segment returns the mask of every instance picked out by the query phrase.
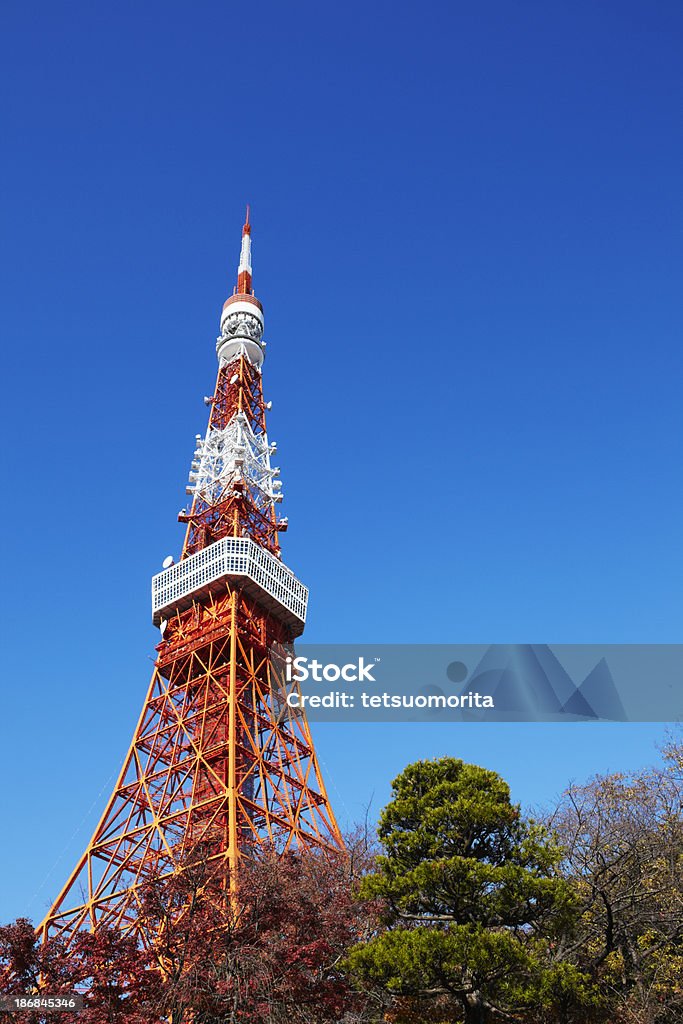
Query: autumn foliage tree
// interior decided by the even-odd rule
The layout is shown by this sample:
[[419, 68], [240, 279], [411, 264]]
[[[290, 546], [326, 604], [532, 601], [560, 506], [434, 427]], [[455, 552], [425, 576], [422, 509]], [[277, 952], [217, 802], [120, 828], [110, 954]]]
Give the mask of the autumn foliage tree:
[[[59, 1012], [60, 1024], [154, 1024], [161, 988], [158, 974], [150, 968], [150, 957], [139, 949], [135, 940], [124, 936], [114, 929], [102, 928], [93, 933], [80, 933], [67, 951], [57, 939], [40, 941], [30, 921], [18, 918], [13, 924], [0, 928], [0, 972], [2, 993], [13, 995], [69, 995], [77, 991], [84, 993], [84, 1009], [77, 1013]], [[7, 1016], [15, 1024], [40, 1024], [44, 1020], [55, 1020], [54, 1016], [32, 1011], [19, 1011]]]
[[344, 855], [309, 852], [267, 856], [241, 867], [238, 896], [232, 899], [226, 884], [219, 885], [200, 859], [169, 881], [152, 883], [144, 893], [142, 910], [149, 931], [158, 935], [156, 952], [165, 974], [163, 1010], [176, 1024], [191, 1020], [197, 1024], [218, 1021], [234, 1024], [323, 1024], [340, 1020], [346, 1015], [363, 1016], [366, 1000], [353, 989], [341, 967], [347, 948], [368, 933], [368, 910], [354, 898], [354, 885], [365, 858], [357, 847]]
[[563, 941], [563, 956], [593, 977], [609, 1003], [613, 1024], [674, 1024], [683, 1020], [683, 745], [672, 743], [665, 751], [664, 767], [644, 770], [630, 775], [619, 774], [597, 777], [584, 785], [570, 787], [548, 821], [565, 848], [563, 871], [577, 894], [581, 912], [577, 928]]
[[[107, 928], [81, 933], [66, 950], [54, 939], [40, 944], [29, 921], [23, 920], [0, 930], [0, 968], [5, 980], [3, 991], [20, 994], [84, 992], [85, 1010], [78, 1014], [60, 1013], [61, 1024], [218, 1024], [307, 1024], [368, 1019], [368, 998], [355, 990], [342, 969], [344, 954], [373, 927], [367, 905], [355, 900], [355, 884], [372, 858], [365, 841], [352, 841], [344, 854], [305, 851], [278, 856], [274, 852], [240, 867], [238, 894], [231, 893], [228, 879], [215, 871], [211, 858], [194, 849], [180, 870], [170, 877], [153, 879], [141, 890], [139, 914], [146, 934], [155, 938], [147, 951], [140, 949], [135, 941]], [[28, 1011], [11, 1017], [15, 1024], [36, 1024], [44, 1018]]]

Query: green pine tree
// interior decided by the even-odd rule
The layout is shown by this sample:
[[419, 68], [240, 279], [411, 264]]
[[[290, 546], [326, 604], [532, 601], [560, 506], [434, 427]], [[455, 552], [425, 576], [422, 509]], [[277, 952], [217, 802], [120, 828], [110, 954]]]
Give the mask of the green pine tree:
[[409, 765], [393, 782], [393, 797], [381, 815], [378, 833], [385, 854], [378, 858], [378, 870], [363, 881], [362, 898], [383, 900], [386, 906], [386, 929], [351, 951], [347, 966], [362, 986], [379, 986], [395, 998], [387, 1019], [399, 1022], [426, 1021], [477, 1024], [499, 1021], [586, 1022], [597, 1005], [595, 994], [585, 976], [558, 957], [558, 939], [573, 916], [574, 901], [569, 888], [556, 871], [562, 853], [543, 827], [522, 816], [518, 805], [511, 804], [509, 787], [496, 773], [451, 757]]

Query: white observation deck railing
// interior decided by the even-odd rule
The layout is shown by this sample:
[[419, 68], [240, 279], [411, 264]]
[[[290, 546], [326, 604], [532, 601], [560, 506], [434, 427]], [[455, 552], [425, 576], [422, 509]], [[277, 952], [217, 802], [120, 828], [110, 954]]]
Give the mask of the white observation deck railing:
[[308, 590], [280, 560], [249, 538], [225, 537], [152, 577], [152, 619], [157, 626], [176, 611], [189, 607], [196, 598], [218, 591], [225, 579], [240, 579], [245, 589], [272, 613], [292, 628], [294, 637], [302, 633], [306, 617]]

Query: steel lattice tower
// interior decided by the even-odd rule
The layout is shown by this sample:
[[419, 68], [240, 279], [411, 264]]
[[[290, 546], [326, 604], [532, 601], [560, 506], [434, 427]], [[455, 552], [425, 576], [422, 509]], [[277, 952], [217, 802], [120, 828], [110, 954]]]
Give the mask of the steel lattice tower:
[[172, 875], [191, 850], [201, 847], [235, 885], [240, 858], [255, 856], [265, 846], [283, 851], [295, 847], [341, 848], [342, 840], [326, 795], [305, 715], [288, 707], [283, 661], [304, 626], [308, 591], [281, 561], [278, 537], [288, 526], [275, 510], [282, 497], [279, 470], [270, 465], [276, 445], [268, 441], [261, 369], [264, 357], [263, 310], [252, 289], [251, 232], [247, 208], [236, 289], [224, 305], [216, 348], [219, 367], [206, 436], [198, 436], [188, 489], [193, 504], [178, 517], [188, 525], [180, 562], [168, 565], [152, 581], [153, 619], [162, 636], [148, 693], [120, 776], [90, 843], [41, 926], [44, 935], [60, 935], [68, 940], [77, 930], [107, 923], [126, 931], [138, 931], [138, 893], [145, 880]]

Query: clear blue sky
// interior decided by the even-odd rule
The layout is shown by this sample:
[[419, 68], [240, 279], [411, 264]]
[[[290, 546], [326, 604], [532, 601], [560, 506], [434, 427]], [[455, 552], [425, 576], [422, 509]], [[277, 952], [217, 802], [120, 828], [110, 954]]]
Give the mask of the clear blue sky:
[[[683, 9], [679, 2], [371, 3], [207, 3], [29, 4], [8, 0], [1, 13], [2, 164], [3, 510], [2, 817], [9, 838], [0, 845], [0, 919], [42, 913], [88, 838], [126, 749], [151, 671], [150, 576], [182, 541], [177, 522], [195, 434], [205, 429], [203, 395], [212, 391], [219, 310], [233, 283], [244, 203], [253, 204], [255, 285], [267, 311], [266, 387], [291, 526], [284, 557], [313, 591], [307, 639], [324, 641], [675, 642], [683, 640], [681, 513], [681, 234]], [[381, 806], [391, 777], [411, 758], [454, 753], [501, 770], [525, 805], [551, 799], [569, 779], [650, 761], [665, 726], [461, 726], [316, 727], [316, 738], [340, 818], [356, 818], [371, 797]], [[408, 543], [420, 552], [406, 565]]]

